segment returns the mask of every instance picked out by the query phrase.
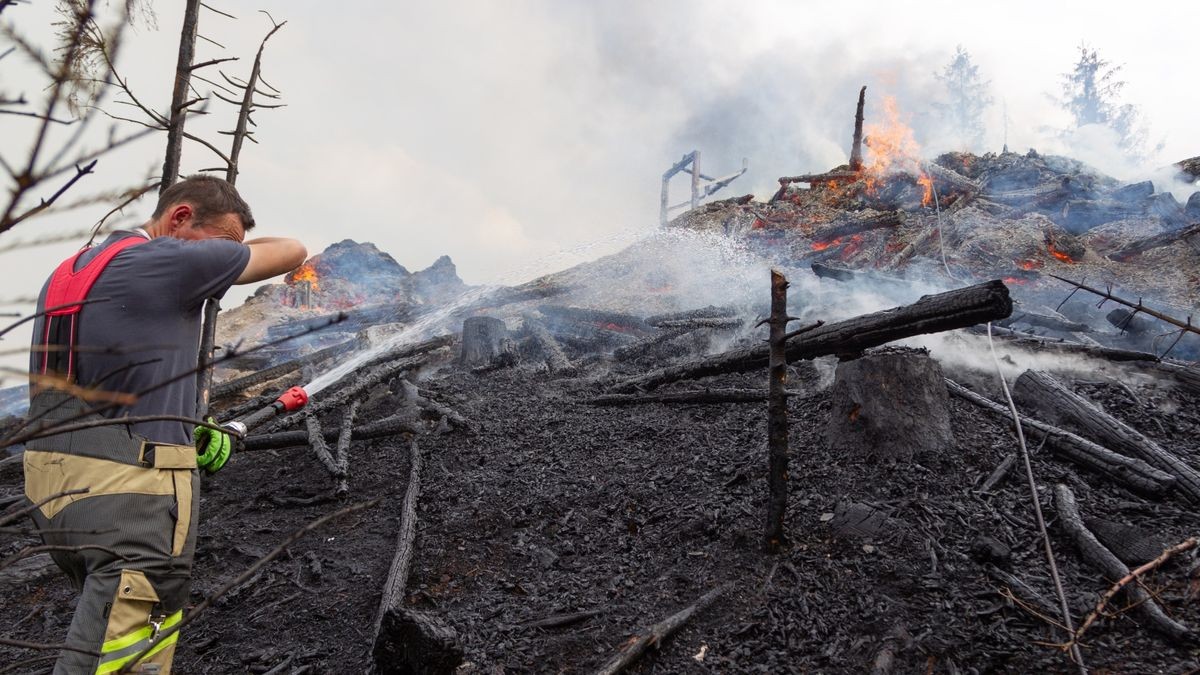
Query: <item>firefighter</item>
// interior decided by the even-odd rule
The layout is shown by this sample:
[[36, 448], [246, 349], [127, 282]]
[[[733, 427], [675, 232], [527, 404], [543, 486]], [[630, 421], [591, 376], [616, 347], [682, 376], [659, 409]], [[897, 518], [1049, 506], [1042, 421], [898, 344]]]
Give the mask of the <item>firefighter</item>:
[[[72, 549], [50, 554], [82, 592], [66, 638], [67, 647], [56, 662], [55, 674], [110, 673], [130, 664], [159, 633], [180, 622], [188, 594], [196, 541], [199, 471], [218, 471], [229, 458], [231, 439], [226, 433], [162, 417], [196, 418], [196, 368], [204, 300], [221, 297], [232, 285], [256, 282], [290, 271], [303, 263], [308, 253], [300, 241], [284, 238], [243, 239], [255, 224], [249, 208], [230, 183], [210, 176], [192, 176], [165, 189], [150, 220], [140, 228], [119, 232], [61, 263], [40, 294], [31, 355], [30, 419], [37, 424], [130, 416], [161, 419], [63, 433], [27, 442], [24, 460], [26, 497], [35, 504], [73, 489], [87, 492], [49, 499], [31, 514], [46, 544]], [[178, 635], [176, 631], [133, 667], [133, 672], [169, 674]]]

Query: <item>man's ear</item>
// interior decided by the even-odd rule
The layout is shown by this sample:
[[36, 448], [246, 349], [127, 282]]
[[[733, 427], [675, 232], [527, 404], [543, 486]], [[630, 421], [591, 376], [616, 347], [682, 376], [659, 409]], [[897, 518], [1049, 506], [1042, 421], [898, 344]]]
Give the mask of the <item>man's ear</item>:
[[180, 203], [171, 207], [168, 212], [168, 221], [169, 231], [173, 233], [182, 227], [190, 224], [194, 216], [194, 209], [189, 203]]

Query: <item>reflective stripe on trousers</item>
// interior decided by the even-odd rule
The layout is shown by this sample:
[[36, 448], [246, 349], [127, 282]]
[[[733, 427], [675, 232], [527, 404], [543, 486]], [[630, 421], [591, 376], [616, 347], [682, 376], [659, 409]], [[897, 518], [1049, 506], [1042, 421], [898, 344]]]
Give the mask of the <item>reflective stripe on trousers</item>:
[[[100, 661], [96, 671], [97, 675], [116, 672], [144, 651], [159, 633], [166, 631], [177, 625], [182, 620], [182, 609], [167, 617], [157, 628], [153, 625], [148, 625], [125, 635], [103, 643]], [[179, 636], [179, 631], [174, 631], [156, 645], [141, 660], [149, 659], [176, 643]]]

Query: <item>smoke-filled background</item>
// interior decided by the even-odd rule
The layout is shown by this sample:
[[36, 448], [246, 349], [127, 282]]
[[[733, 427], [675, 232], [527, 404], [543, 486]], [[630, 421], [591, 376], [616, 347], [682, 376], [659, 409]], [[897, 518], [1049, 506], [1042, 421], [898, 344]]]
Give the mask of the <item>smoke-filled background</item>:
[[[264, 76], [283, 93], [286, 108], [258, 112], [258, 142], [243, 151], [239, 187], [254, 208], [261, 234], [299, 237], [313, 254], [343, 237], [373, 242], [413, 271], [448, 253], [467, 283], [513, 283], [615, 250], [656, 227], [661, 173], [687, 151], [701, 150], [703, 171], [715, 177], [736, 171], [746, 157], [750, 171], [719, 196], [772, 193], [778, 176], [825, 170], [846, 161], [858, 87], [868, 85], [867, 119], [878, 113], [883, 94], [893, 95], [927, 156], [963, 145], [936, 111], [946, 89], [937, 78], [961, 46], [968, 52], [993, 102], [983, 110], [984, 135], [976, 151], [1027, 150], [1073, 155], [1123, 179], [1158, 176], [1170, 162], [1200, 154], [1194, 111], [1200, 108], [1200, 90], [1192, 81], [1194, 31], [1200, 12], [1194, 1], [1132, 9], [1125, 3], [965, 2], [644, 2], [564, 3], [555, 1], [349, 4], [265, 0], [256, 4], [217, 3], [238, 21], [203, 12], [200, 32], [225, 48], [201, 40], [196, 61], [239, 55], [228, 71], [244, 76], [269, 22], [253, 10], [262, 8], [287, 24], [266, 47]], [[1148, 132], [1144, 156], [1132, 162], [1109, 129], [1095, 127], [1064, 133], [1072, 119], [1057, 100], [1063, 76], [1079, 58], [1082, 43], [1120, 69], [1120, 102], [1138, 105]], [[129, 32], [117, 66], [141, 98], [161, 111], [170, 97], [182, 3], [156, 3], [154, 19]], [[71, 243], [1, 254], [8, 279], [1, 300], [33, 296], [52, 266], [79, 245]], [[88, 186], [126, 185], [159, 170], [164, 140], [153, 136], [102, 160]], [[50, 46], [52, 2], [6, 9], [2, 19], [39, 44]], [[4, 238], [22, 238], [92, 225], [107, 206], [24, 224]], [[37, 97], [40, 84], [18, 54], [0, 62], [4, 88]], [[232, 126], [232, 108], [216, 103], [207, 117], [189, 122], [189, 131], [211, 138]], [[3, 118], [0, 149], [20, 154], [32, 128], [27, 120]], [[218, 164], [194, 143], [184, 149], [185, 174]], [[141, 224], [154, 207], [147, 198], [127, 210], [127, 224]], [[130, 110], [107, 100], [101, 106], [127, 116]], [[231, 292], [229, 307], [252, 289]]]

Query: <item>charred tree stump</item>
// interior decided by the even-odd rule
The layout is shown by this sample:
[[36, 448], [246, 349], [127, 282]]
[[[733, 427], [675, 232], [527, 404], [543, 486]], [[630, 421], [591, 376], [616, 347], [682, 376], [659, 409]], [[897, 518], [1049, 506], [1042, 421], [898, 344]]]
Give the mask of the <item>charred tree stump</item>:
[[431, 614], [414, 610], [403, 606], [407, 581], [415, 548], [417, 505], [421, 487], [421, 453], [415, 438], [409, 444], [410, 474], [403, 502], [396, 550], [383, 591], [375, 622], [373, 645], [373, 656], [376, 669], [381, 673], [411, 675], [421, 674], [438, 675], [453, 673], [462, 661], [464, 655], [453, 630]]
[[[856, 353], [897, 340], [918, 335], [962, 328], [1007, 317], [1012, 312], [1012, 303], [1006, 286], [999, 279], [989, 282], [934, 295], [924, 296], [913, 304], [882, 311], [823, 326], [802, 336], [789, 340], [786, 353], [789, 361], [809, 359], [832, 354]], [[768, 365], [769, 350], [765, 345], [734, 350], [660, 369], [617, 383], [612, 390], [618, 393], [652, 389], [670, 382], [728, 373], [740, 373], [758, 370]]]
[[[1130, 574], [1129, 568], [1101, 543], [1085, 525], [1078, 510], [1074, 495], [1068, 486], [1060, 484], [1055, 486], [1055, 506], [1063, 527], [1074, 540], [1083, 559], [1109, 579], [1118, 580]], [[1140, 616], [1154, 629], [1175, 640], [1183, 640], [1193, 637], [1189, 628], [1166, 615], [1150, 593], [1137, 584], [1124, 588], [1131, 605], [1136, 607]]]
[[941, 368], [924, 350], [906, 349], [890, 349], [838, 364], [831, 396], [831, 412], [826, 434], [830, 449], [835, 453], [888, 462], [911, 460], [918, 452], [939, 453], [953, 447], [948, 398]]
[[1097, 440], [1107, 447], [1125, 455], [1137, 458], [1176, 478], [1176, 492], [1189, 502], [1200, 502], [1200, 473], [1175, 455], [1067, 388], [1044, 371], [1026, 371], [1015, 382], [1014, 395], [1026, 406], [1037, 411], [1042, 418]]
[[787, 401], [785, 391], [787, 370], [786, 343], [787, 325], [789, 318], [787, 311], [787, 280], [780, 272], [771, 270], [771, 314], [769, 320], [769, 348], [767, 425], [769, 461], [768, 482], [769, 492], [764, 542], [767, 553], [778, 553], [786, 544], [785, 525], [784, 521], [787, 501], [788, 436]]
[[[1020, 421], [1023, 426], [1036, 430], [1044, 435], [1051, 450], [1058, 456], [1079, 466], [1096, 472], [1133, 491], [1147, 496], [1158, 497], [1170, 492], [1177, 482], [1172, 475], [1156, 468], [1139, 459], [1122, 455], [1075, 434], [1021, 414]], [[1008, 408], [974, 392], [947, 378], [946, 385], [950, 393], [979, 406], [1011, 424], [1011, 413]]]
[[462, 330], [462, 343], [459, 361], [459, 365], [465, 368], [472, 368], [486, 365], [490, 363], [501, 354], [501, 340], [507, 336], [507, 330], [504, 321], [494, 317], [478, 316], [464, 319]]
[[863, 167], [862, 151], [865, 95], [866, 85], [861, 87], [857, 102], [849, 166], [852, 171], [861, 171]]

